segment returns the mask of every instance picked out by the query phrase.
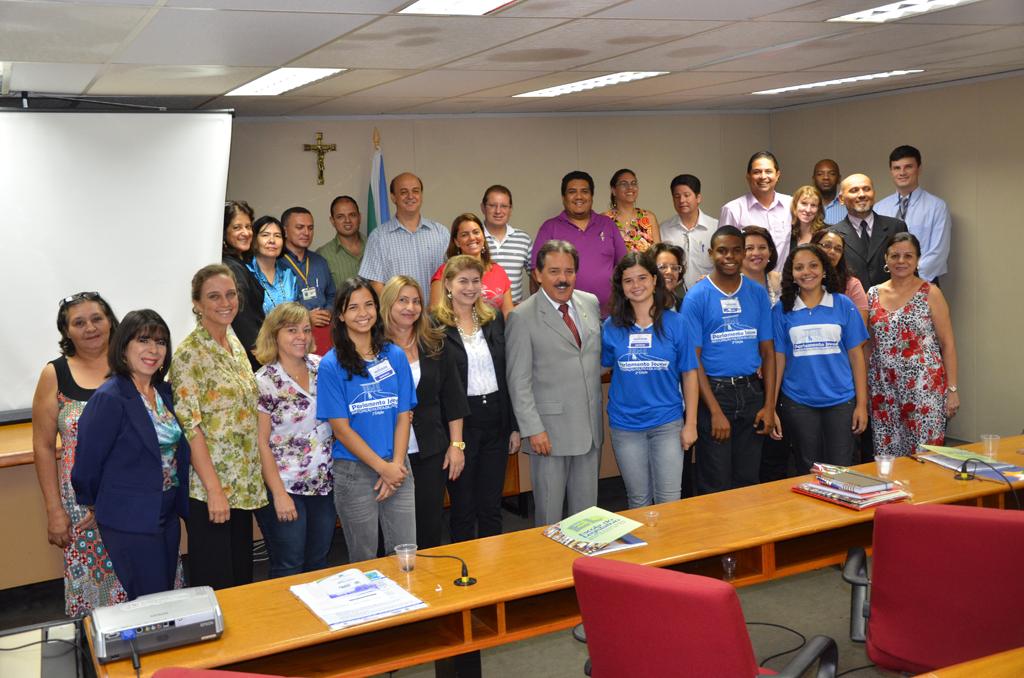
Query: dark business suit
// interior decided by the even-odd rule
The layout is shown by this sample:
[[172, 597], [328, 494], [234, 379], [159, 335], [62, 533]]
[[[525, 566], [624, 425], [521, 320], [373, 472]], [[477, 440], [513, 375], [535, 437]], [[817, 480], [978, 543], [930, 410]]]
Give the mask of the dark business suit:
[[845, 244], [845, 259], [851, 271], [861, 282], [865, 291], [889, 279], [889, 274], [884, 270], [885, 260], [884, 244], [895, 233], [908, 231], [905, 222], [896, 218], [884, 216], [874, 213], [873, 226], [867, 250], [860, 238], [861, 218], [848, 215], [845, 219], [830, 228], [840, 234]]
[[459, 374], [450, 340], [445, 336], [442, 353], [432, 358], [423, 345], [419, 346], [420, 379], [416, 389], [417, 404], [413, 411], [412, 425], [419, 449], [418, 453], [409, 455], [414, 478], [417, 545], [422, 549], [441, 545], [443, 498], [447, 472], [442, 466], [450, 442], [448, 423], [469, 416], [469, 405], [466, 398], [466, 391]]
[[[78, 504], [94, 507], [94, 514], [118, 577], [130, 598], [173, 588], [178, 556], [180, 529], [179, 517], [187, 517], [190, 449], [185, 435], [180, 436], [176, 451], [178, 487], [164, 492], [161, 456], [155, 428], [135, 386], [126, 376], [114, 375], [92, 395], [79, 420], [79, 435], [75, 462], [71, 476]], [[156, 388], [166, 407], [173, 413], [170, 384], [161, 383]]]
[[241, 258], [229, 255], [225, 253], [222, 259], [223, 263], [231, 270], [235, 278], [239, 301], [239, 309], [231, 325], [236, 334], [246, 351], [247, 357], [254, 372], [258, 370], [261, 366], [253, 354], [253, 349], [260, 329], [265, 318], [263, 307], [264, 291]]
[[[495, 319], [480, 328], [490, 352], [498, 388], [497, 394], [485, 399], [480, 396], [469, 396], [470, 414], [464, 421], [464, 434], [466, 445], [466, 466], [458, 480], [447, 483], [451, 500], [451, 537], [453, 542], [500, 534], [502, 530], [501, 498], [508, 457], [509, 437], [515, 426], [506, 378], [504, 320], [501, 312], [497, 310]], [[457, 328], [445, 327], [445, 334], [463, 384], [468, 388], [468, 359], [465, 346]]]

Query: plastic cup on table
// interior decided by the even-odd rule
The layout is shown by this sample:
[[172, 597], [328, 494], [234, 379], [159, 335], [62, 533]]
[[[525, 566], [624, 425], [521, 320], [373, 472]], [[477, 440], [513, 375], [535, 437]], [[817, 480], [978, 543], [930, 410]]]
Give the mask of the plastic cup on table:
[[410, 572], [415, 569], [417, 548], [417, 544], [400, 544], [395, 546], [395, 553], [398, 561], [399, 567], [402, 572]]
[[988, 457], [994, 457], [997, 455], [1001, 437], [997, 434], [981, 434], [981, 439], [983, 450], [983, 454]]
[[651, 527], [657, 527], [660, 515], [658, 511], [654, 510], [647, 510], [643, 515], [643, 520], [646, 526]]
[[895, 455], [883, 453], [875, 454], [876, 469], [879, 475], [883, 477], [889, 477], [892, 472]]

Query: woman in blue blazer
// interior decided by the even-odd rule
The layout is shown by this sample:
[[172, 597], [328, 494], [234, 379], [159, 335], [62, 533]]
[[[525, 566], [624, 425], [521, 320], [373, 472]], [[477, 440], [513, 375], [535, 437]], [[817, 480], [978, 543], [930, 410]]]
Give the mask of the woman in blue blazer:
[[110, 340], [109, 359], [112, 375], [92, 396], [79, 421], [79, 447], [71, 476], [78, 503], [87, 508], [85, 521], [98, 525], [117, 575], [131, 600], [145, 594], [169, 590], [174, 587], [180, 535], [179, 518], [187, 515], [189, 464], [189, 445], [173, 412], [171, 388], [163, 379], [171, 365], [170, 334], [165, 321], [153, 310], [128, 312]]

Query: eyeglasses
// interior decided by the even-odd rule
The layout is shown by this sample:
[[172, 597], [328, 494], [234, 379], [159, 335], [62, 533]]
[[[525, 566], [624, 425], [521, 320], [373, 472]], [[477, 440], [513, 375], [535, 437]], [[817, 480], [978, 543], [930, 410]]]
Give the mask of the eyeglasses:
[[841, 244], [832, 244], [821, 242], [817, 244], [820, 248], [826, 251], [832, 251], [840, 253], [844, 252], [844, 246]]
[[616, 188], [623, 190], [630, 188], [638, 188], [639, 184], [637, 180], [631, 181], [621, 181], [615, 184]]
[[95, 301], [100, 299], [100, 296], [98, 292], [80, 292], [73, 295], [63, 298], [59, 300], [59, 309], [62, 309], [66, 306], [81, 301]]
[[657, 266], [658, 270], [663, 273], [668, 272], [679, 273], [683, 271], [683, 266], [679, 265], [674, 265], [662, 264]]

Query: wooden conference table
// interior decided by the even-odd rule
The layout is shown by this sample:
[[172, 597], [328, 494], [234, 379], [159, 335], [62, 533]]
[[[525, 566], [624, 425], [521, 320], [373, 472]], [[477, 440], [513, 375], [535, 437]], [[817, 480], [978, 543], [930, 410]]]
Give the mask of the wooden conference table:
[[[145, 676], [163, 667], [219, 668], [297, 676], [367, 676], [569, 628], [580, 621], [570, 570], [577, 553], [542, 536], [539, 527], [489, 538], [431, 549], [426, 553], [459, 555], [466, 560], [477, 585], [462, 588], [452, 584], [460, 572], [456, 560], [418, 558], [414, 572], [400, 573], [393, 557], [358, 563], [362, 570], [379, 569], [427, 603], [427, 608], [333, 633], [289, 592], [289, 586], [345, 569], [341, 567], [218, 591], [226, 628], [222, 639], [142, 656], [142, 669]], [[736, 586], [746, 586], [842, 562], [849, 547], [871, 545], [873, 510], [858, 512], [790, 492], [792, 479], [659, 505], [659, 524], [635, 531], [649, 545], [606, 557], [716, 577], [722, 576], [721, 554], [735, 554], [737, 562]], [[900, 457], [894, 466], [893, 477], [908, 485], [915, 503], [955, 503], [1002, 508], [1007, 486], [987, 481], [956, 481], [946, 469]], [[95, 666], [100, 677], [135, 675], [129, 660]], [[1000, 457], [1011, 462], [1024, 437], [1002, 439]], [[622, 512], [640, 521], [646, 508]]]

